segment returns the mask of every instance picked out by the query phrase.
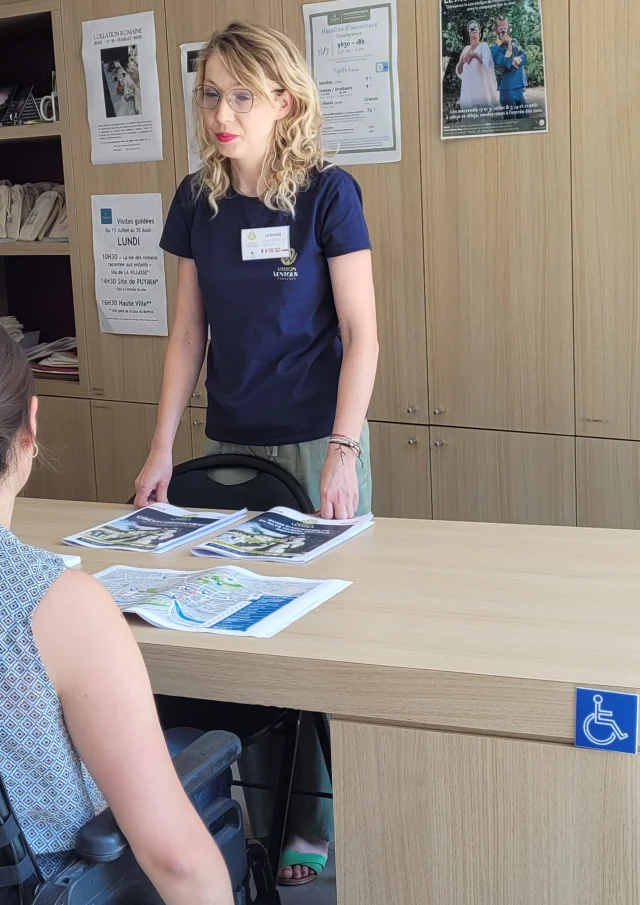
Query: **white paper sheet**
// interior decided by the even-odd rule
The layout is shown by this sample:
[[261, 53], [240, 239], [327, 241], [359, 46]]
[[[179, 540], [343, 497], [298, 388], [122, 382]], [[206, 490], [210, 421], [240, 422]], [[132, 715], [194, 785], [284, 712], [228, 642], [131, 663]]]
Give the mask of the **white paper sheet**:
[[160, 97], [156, 55], [154, 12], [145, 12], [137, 14], [83, 22], [83, 45], [82, 52], [85, 71], [93, 164], [103, 164], [154, 161], [163, 159]]
[[188, 173], [194, 173], [199, 169], [201, 162], [200, 150], [196, 135], [193, 106], [193, 93], [196, 82], [196, 73], [195, 68], [198, 54], [205, 41], [181, 45], [181, 65], [185, 111], [188, 155]]
[[101, 332], [133, 335], [168, 336], [165, 274], [163, 253], [159, 246], [163, 225], [162, 198], [159, 193], [111, 195], [92, 196], [93, 241], [95, 270], [95, 288]]
[[338, 153], [332, 158], [339, 164], [354, 164], [394, 162], [401, 160], [401, 128], [397, 57], [397, 15], [396, 0], [366, 5], [340, 0], [340, 2], [324, 2], [303, 5], [307, 60], [317, 86], [325, 121], [323, 130], [325, 150]]

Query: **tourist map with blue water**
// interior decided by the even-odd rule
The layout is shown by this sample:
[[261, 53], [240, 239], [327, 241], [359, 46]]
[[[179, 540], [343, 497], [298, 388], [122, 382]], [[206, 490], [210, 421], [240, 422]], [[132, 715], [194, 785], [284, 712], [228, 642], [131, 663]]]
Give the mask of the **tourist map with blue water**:
[[265, 577], [240, 568], [228, 566], [196, 572], [136, 568], [125, 566], [114, 566], [96, 575], [109, 591], [123, 611], [136, 614], [156, 626], [191, 631], [228, 633], [269, 637], [347, 586], [349, 582]]

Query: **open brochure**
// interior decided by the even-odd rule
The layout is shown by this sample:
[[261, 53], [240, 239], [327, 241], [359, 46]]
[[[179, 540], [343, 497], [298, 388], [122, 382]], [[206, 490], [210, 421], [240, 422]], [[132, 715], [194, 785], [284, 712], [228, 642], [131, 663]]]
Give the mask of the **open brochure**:
[[156, 503], [75, 535], [64, 538], [64, 543], [99, 549], [108, 549], [125, 551], [162, 553], [193, 540], [207, 533], [224, 527], [246, 515], [246, 509], [229, 514], [210, 512], [195, 513], [166, 504]]
[[350, 582], [335, 580], [311, 580], [263, 577], [238, 567], [223, 566], [203, 571], [192, 572], [146, 569], [122, 566], [113, 566], [94, 575], [111, 593], [122, 611], [136, 614], [154, 626], [188, 631], [217, 633], [257, 637], [271, 637], [316, 607], [348, 586]]
[[232, 529], [193, 549], [192, 553], [197, 556], [213, 556], [229, 558], [243, 558], [263, 561], [301, 563], [306, 563], [363, 531], [373, 524], [371, 514], [352, 520], [327, 520], [303, 514], [284, 507], [277, 507]]

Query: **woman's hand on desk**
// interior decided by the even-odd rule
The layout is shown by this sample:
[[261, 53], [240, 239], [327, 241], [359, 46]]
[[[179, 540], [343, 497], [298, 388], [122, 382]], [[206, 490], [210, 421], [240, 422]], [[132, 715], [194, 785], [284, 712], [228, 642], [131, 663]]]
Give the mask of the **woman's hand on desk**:
[[358, 508], [359, 496], [358, 478], [356, 469], [358, 460], [355, 452], [344, 447], [331, 444], [320, 476], [321, 517], [328, 519], [346, 519], [353, 518]]
[[135, 483], [136, 490], [135, 505], [140, 508], [155, 502], [168, 502], [167, 495], [168, 486], [171, 479], [173, 468], [173, 462], [171, 449], [152, 449], [146, 462]]

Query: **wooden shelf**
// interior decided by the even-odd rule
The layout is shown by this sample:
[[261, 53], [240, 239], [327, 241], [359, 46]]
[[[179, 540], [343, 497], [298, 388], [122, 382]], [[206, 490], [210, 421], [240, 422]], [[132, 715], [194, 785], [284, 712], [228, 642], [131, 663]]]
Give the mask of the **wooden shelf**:
[[55, 380], [37, 377], [35, 379], [35, 387], [37, 396], [50, 396], [84, 398], [87, 396], [86, 392], [82, 387], [79, 381]]
[[40, 140], [61, 137], [61, 125], [59, 121], [52, 123], [35, 123], [31, 125], [13, 126], [4, 126], [0, 127], [0, 142], [5, 141], [15, 141]]
[[0, 240], [0, 256], [48, 256], [52, 255], [61, 256], [69, 256], [70, 250], [68, 242], [46, 242], [42, 241], [32, 242], [8, 242]]

